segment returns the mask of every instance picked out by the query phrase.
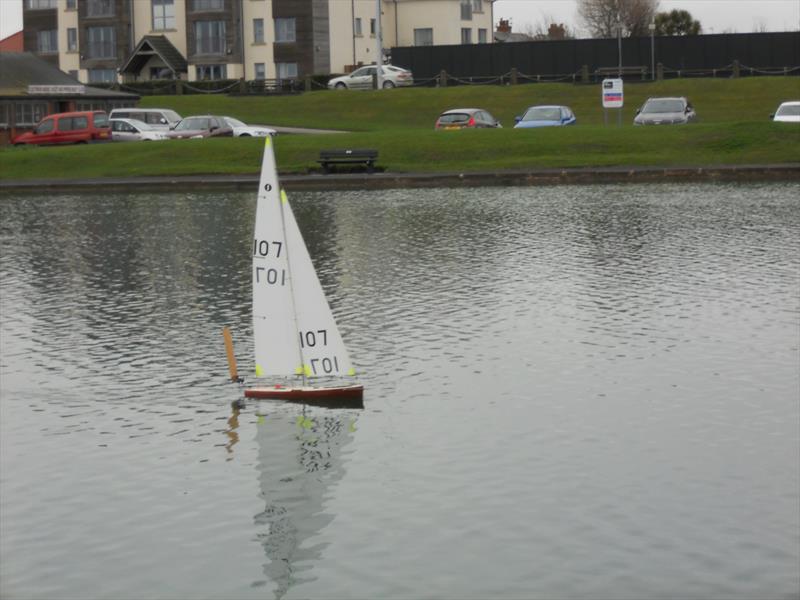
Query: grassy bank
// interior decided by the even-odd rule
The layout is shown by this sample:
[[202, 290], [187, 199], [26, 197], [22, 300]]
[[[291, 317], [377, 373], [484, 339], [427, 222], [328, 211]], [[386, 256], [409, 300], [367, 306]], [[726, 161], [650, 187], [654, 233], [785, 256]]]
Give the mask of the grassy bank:
[[[722, 164], [768, 164], [800, 162], [800, 127], [770, 122], [767, 117], [781, 101], [800, 97], [800, 79], [785, 77], [728, 80], [704, 79], [627, 84], [622, 127], [616, 127], [616, 114], [609, 110], [609, 127], [605, 126], [598, 85], [538, 84], [511, 86], [468, 86], [440, 89], [421, 88], [375, 92], [313, 92], [297, 96], [267, 98], [217, 96], [149, 97], [142, 99], [142, 106], [167, 106], [185, 115], [209, 113], [233, 115], [251, 123], [346, 130], [352, 133], [333, 135], [281, 135], [276, 142], [278, 164], [281, 172], [304, 173], [315, 167], [320, 148], [367, 147], [379, 149], [379, 165], [393, 172], [476, 171], [556, 167], [717, 165]], [[226, 173], [254, 173], [259, 169], [262, 141], [250, 139], [219, 139], [51, 148], [8, 148], [0, 151], [0, 180], [80, 178]], [[687, 95], [696, 107], [700, 122], [684, 127], [634, 128], [631, 123], [636, 108], [650, 95]], [[543, 103], [568, 103], [578, 115], [578, 126], [563, 129], [513, 130], [513, 117], [528, 105]], [[480, 106], [492, 112], [507, 126], [500, 130], [433, 132], [433, 122], [441, 110], [459, 106]]]

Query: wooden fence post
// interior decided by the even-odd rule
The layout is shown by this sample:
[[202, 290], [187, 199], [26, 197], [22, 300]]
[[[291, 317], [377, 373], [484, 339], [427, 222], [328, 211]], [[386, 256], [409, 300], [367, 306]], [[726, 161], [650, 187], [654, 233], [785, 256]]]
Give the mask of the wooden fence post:
[[581, 81], [584, 83], [589, 83], [589, 69], [588, 65], [584, 64], [581, 68]]
[[447, 75], [446, 70], [442, 69], [440, 72], [439, 81], [440, 86], [443, 87], [447, 87]]
[[656, 79], [661, 82], [664, 78], [664, 66], [660, 61], [657, 65], [656, 70]]
[[512, 85], [517, 85], [518, 83], [518, 71], [516, 67], [512, 67], [510, 72], [511, 84]]
[[732, 78], [736, 78], [740, 77], [740, 64], [738, 59], [734, 59], [733, 61], [732, 70]]
[[312, 84], [311, 77], [310, 75], [306, 75], [305, 78], [305, 90], [306, 92], [310, 92], [312, 88]]

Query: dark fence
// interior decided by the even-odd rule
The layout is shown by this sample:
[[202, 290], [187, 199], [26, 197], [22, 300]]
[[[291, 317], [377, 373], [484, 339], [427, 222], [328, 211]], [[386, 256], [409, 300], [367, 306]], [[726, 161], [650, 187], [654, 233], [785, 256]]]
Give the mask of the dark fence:
[[[513, 71], [524, 79], [553, 80], [559, 78], [579, 81], [581, 73], [588, 72], [592, 79], [607, 75], [619, 63], [617, 39], [577, 39], [573, 40], [541, 41], [468, 45], [398, 47], [391, 50], [392, 64], [412, 70], [415, 81], [436, 81], [442, 71], [461, 80], [505, 78]], [[666, 36], [627, 38], [622, 39], [622, 63], [626, 70], [626, 76], [641, 79], [641, 70], [651, 74], [651, 51], [655, 53], [655, 62], [663, 65], [663, 76], [687, 76], [693, 73], [711, 76], [717, 72], [726, 71], [733, 75], [786, 74], [800, 75], [800, 32], [724, 34], [689, 36]]]

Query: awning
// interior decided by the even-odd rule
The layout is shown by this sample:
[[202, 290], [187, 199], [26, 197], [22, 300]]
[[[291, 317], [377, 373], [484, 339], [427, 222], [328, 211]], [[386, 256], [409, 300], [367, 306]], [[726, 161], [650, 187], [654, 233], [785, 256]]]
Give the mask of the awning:
[[169, 40], [163, 35], [156, 36], [144, 36], [121, 68], [119, 73], [126, 74], [139, 75], [142, 69], [153, 56], [159, 57], [166, 67], [170, 69], [177, 80], [179, 73], [186, 73], [188, 69], [187, 61]]

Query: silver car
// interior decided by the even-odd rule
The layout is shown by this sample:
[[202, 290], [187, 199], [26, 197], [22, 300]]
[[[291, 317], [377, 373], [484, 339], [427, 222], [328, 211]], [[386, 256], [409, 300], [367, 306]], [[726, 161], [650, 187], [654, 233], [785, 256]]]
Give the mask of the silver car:
[[695, 120], [696, 114], [690, 102], [684, 97], [657, 97], [648, 99], [641, 108], [637, 110], [633, 125], [641, 125], [685, 124]]
[[[373, 78], [377, 73], [376, 65], [369, 65], [357, 69], [348, 75], [337, 77], [330, 80], [327, 85], [329, 89], [335, 89], [339, 90], [350, 89], [373, 89]], [[408, 86], [413, 85], [413, 76], [411, 72], [405, 69], [391, 65], [382, 65], [382, 87], [386, 89], [397, 87]]]
[[113, 118], [109, 120], [111, 128], [111, 136], [113, 141], [158, 141], [168, 139], [167, 132], [161, 130], [144, 122], [135, 119]]

